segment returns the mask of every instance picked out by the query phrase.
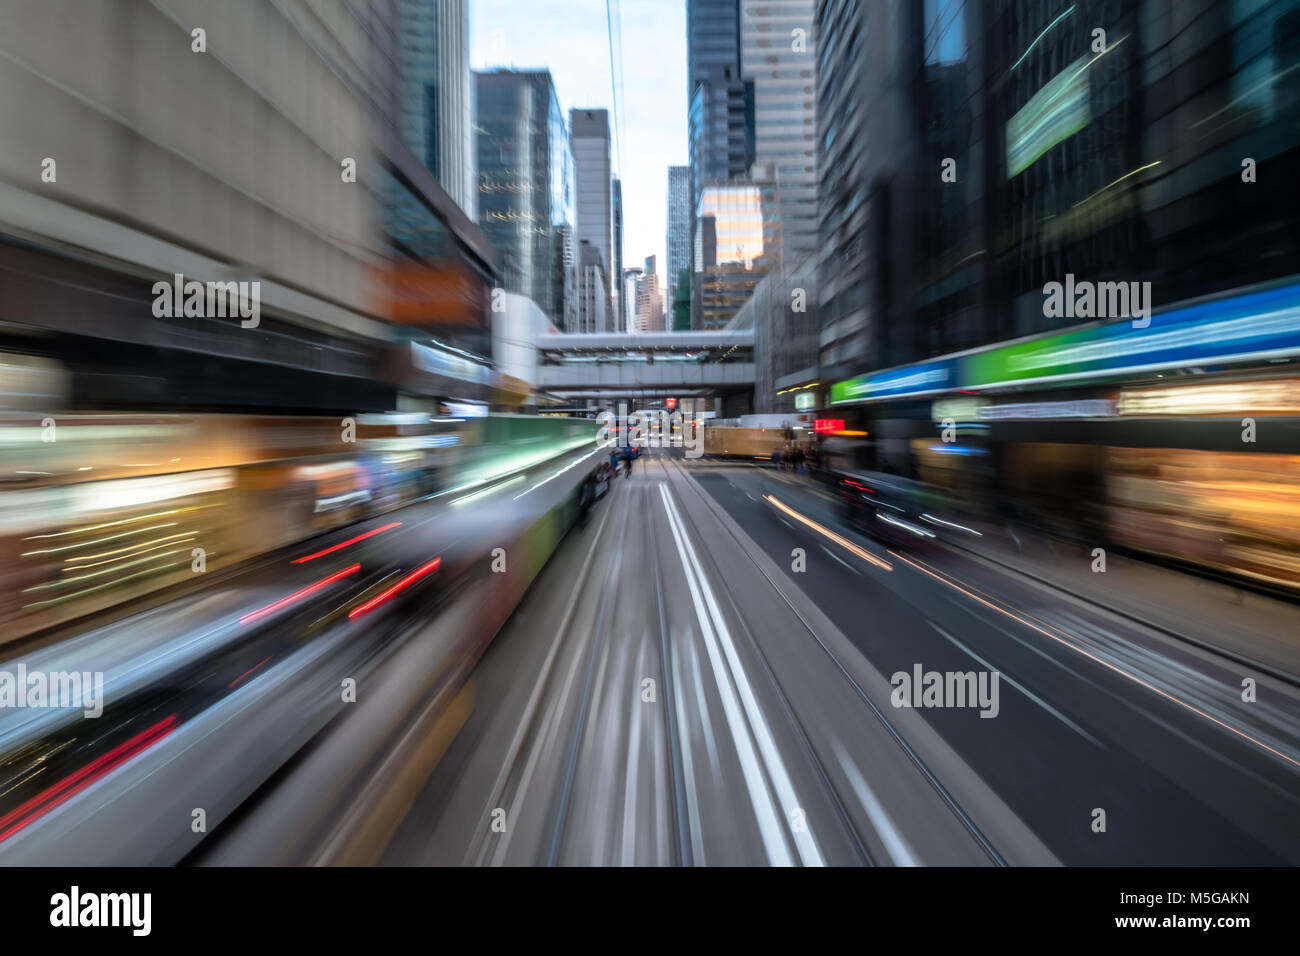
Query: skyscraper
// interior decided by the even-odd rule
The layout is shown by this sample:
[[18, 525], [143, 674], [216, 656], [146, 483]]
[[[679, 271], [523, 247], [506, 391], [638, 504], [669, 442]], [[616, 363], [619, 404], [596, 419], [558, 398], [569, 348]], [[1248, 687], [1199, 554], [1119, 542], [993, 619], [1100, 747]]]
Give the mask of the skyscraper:
[[595, 333], [615, 331], [611, 317], [610, 281], [600, 252], [589, 241], [583, 240], [579, 242], [579, 261], [576, 299], [575, 320], [571, 326], [566, 326], [564, 331], [576, 333]]
[[623, 300], [626, 304], [626, 312], [622, 318], [622, 325], [618, 331], [623, 332], [629, 332], [635, 330], [637, 292], [643, 271], [642, 267], [633, 266], [624, 269], [621, 285], [623, 292]]
[[[873, 199], [879, 194], [867, 171], [866, 120], [861, 98], [867, 87], [868, 63], [862, 41], [867, 32], [867, 13], [859, 0], [818, 0], [819, 67], [817, 73], [817, 110], [819, 238], [823, 259], [818, 290], [821, 330], [820, 364], [829, 373], [851, 374], [865, 365], [871, 343], [868, 299], [874, 263], [869, 259], [867, 241]], [[888, 34], [878, 38], [879, 49], [887, 48]], [[887, 223], [877, 218], [877, 233], [883, 233]], [[901, 113], [891, 108], [891, 117]]]
[[572, 315], [571, 296], [576, 285], [578, 259], [574, 231], [574, 163], [565, 121], [549, 71], [494, 71], [475, 74], [476, 91], [479, 192], [479, 223], [500, 254], [499, 274], [504, 289], [530, 297], [555, 324], [563, 326]]
[[673, 300], [680, 271], [690, 267], [690, 246], [691, 194], [689, 166], [669, 166], [668, 170], [667, 219], [665, 282], [668, 302]]
[[[1279, 279], [1294, 272], [1282, 250], [1295, 247], [1298, 231], [1281, 223], [1276, 204], [1242, 188], [1240, 160], [1221, 164], [1208, 156], [1249, 156], [1260, 163], [1273, 111], [1285, 103], [1295, 116], [1300, 102], [1272, 84], [1256, 86], [1246, 58], [1210, 56], [1210, 51], [1255, 49], [1280, 65], [1297, 63], [1300, 18], [1293, 5], [1209, 5], [1198, 23], [1198, 41], [1182, 48], [1182, 22], [1151, 17], [1151, 5], [1086, 0], [1056, 8], [1011, 0], [818, 0], [818, 125], [822, 266], [819, 284], [820, 378], [828, 380], [1051, 332], [1078, 320], [1043, 309], [1043, 285], [1071, 274], [1101, 282], [1150, 280], [1156, 306]], [[1088, 46], [1101, 19], [1111, 40], [1103, 56]], [[1248, 223], [1252, 246], [1239, 249]], [[1222, 123], [1214, 139], [1205, 130], [1211, 122]]]
[[778, 187], [784, 255], [793, 260], [817, 247], [817, 183], [815, 167], [816, 97], [814, 74], [814, 0], [773, 0], [759, 3], [747, 0], [741, 4], [741, 67], [743, 78], [753, 84], [754, 161], [769, 167]]
[[688, 133], [692, 174], [692, 204], [697, 206], [704, 186], [710, 183], [745, 175], [754, 160], [753, 85], [744, 81], [741, 68], [739, 0], [687, 0], [688, 64]]
[[[606, 306], [600, 314], [607, 317], [613, 310], [615, 288], [612, 280], [614, 231], [610, 128], [607, 111], [603, 109], [571, 109], [570, 114], [570, 133], [576, 172], [576, 235], [579, 243], [588, 242], [594, 253], [600, 257], [602, 274], [606, 277]], [[579, 316], [578, 323], [585, 327], [591, 325], [591, 316]], [[608, 331], [601, 323], [590, 331]]]
[[779, 209], [775, 182], [738, 181], [705, 186], [696, 216], [692, 302], [693, 319], [701, 330], [720, 329], [733, 318], [765, 275], [777, 268], [781, 261]]
[[[612, 182], [612, 201], [614, 234], [613, 259], [613, 276], [623, 276], [623, 238], [624, 230], [621, 180], [616, 178]], [[622, 282], [612, 297], [611, 302], [618, 317], [618, 326], [614, 331], [625, 331], [627, 327], [628, 306]]]
[[472, 219], [476, 218], [477, 185], [474, 168], [473, 116], [468, 51], [468, 18], [465, 0], [397, 0], [398, 86], [398, 115], [399, 135], [408, 148], [425, 164], [451, 198]]
[[639, 333], [664, 331], [664, 304], [658, 276], [656, 272], [656, 257], [652, 255], [646, 258], [644, 271], [636, 280], [636, 310], [634, 330]]

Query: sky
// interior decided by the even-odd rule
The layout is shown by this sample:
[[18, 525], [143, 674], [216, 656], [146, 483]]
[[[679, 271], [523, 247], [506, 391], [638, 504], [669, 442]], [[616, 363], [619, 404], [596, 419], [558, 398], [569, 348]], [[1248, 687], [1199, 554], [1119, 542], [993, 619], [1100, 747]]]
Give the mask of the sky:
[[[685, 0], [608, 0], [613, 7], [616, 50], [621, 49], [621, 98], [617, 115], [617, 140], [613, 153], [614, 173], [622, 179], [624, 214], [624, 266], [640, 266], [647, 255], [656, 255], [661, 274], [665, 260], [667, 166], [687, 163]], [[549, 68], [566, 118], [570, 108], [603, 108], [611, 110], [611, 124], [615, 121], [605, 0], [469, 0], [471, 66], [477, 70], [503, 67], [520, 69]]]

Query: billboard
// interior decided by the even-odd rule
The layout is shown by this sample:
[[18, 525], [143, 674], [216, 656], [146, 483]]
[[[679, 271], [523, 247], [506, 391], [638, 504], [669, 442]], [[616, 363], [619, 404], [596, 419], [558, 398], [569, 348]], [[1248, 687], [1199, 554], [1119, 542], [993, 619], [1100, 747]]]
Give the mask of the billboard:
[[1088, 326], [921, 363], [875, 372], [831, 385], [831, 404], [920, 396], [958, 390], [978, 390], [1008, 385], [1118, 377], [1161, 369], [1267, 360], [1300, 355], [1300, 283], [1189, 305], [1157, 313], [1144, 328], [1127, 321]]

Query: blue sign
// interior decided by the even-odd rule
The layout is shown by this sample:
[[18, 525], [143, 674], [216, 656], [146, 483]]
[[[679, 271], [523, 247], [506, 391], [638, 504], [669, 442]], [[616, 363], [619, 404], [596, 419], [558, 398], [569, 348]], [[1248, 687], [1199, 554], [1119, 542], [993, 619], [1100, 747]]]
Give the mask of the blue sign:
[[833, 384], [831, 390], [831, 403], [862, 401], [887, 397], [947, 391], [956, 388], [957, 362], [953, 360], [939, 360], [875, 373]]
[[915, 396], [960, 389], [978, 390], [1016, 383], [1074, 381], [1198, 365], [1214, 365], [1300, 356], [1300, 283], [1181, 307], [1155, 314], [1144, 327], [1125, 321], [1073, 329], [1011, 344], [993, 346], [962, 355], [878, 372], [834, 384], [831, 388], [831, 403], [871, 401], [891, 397]]

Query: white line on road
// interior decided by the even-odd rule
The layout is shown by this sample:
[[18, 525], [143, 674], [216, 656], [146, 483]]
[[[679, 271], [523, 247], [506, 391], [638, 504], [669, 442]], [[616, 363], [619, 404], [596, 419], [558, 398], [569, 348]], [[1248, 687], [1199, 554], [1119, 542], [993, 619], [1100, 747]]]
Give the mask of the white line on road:
[[844, 750], [838, 740], [831, 739], [832, 747], [859, 800], [895, 865], [913, 867], [921, 865], [909, 845], [861, 774], [858, 768]]
[[674, 538], [723, 706], [724, 716], [730, 728], [768, 859], [776, 865], [789, 866], [794, 862], [784, 839], [778, 814], [765, 784], [762, 771], [737, 701], [717, 647], [709, 617], [702, 604], [699, 589], [690, 568], [681, 534], [673, 518], [673, 509], [665, 486], [660, 486], [669, 519], [668, 523]]
[[1068, 633], [1027, 615], [1022, 615], [983, 597], [926, 566], [924, 562], [916, 561], [891, 550], [890, 554], [973, 600], [995, 611], [1106, 669], [1129, 680], [1156, 695], [1188, 711], [1296, 767], [1300, 767], [1300, 760], [1259, 738], [1247, 733], [1228, 721], [1220, 718], [1170, 692], [1099, 654], [1089, 650], [1069, 638]]
[[[701, 867], [708, 864], [702, 839], [703, 830], [699, 805], [699, 791], [696, 781], [695, 762], [690, 733], [680, 733], [678, 737], [682, 750], [683, 772], [692, 846], [692, 862]], [[694, 692], [699, 726], [704, 742], [707, 760], [706, 767], [713, 771], [715, 778], [720, 765], [710, 712], [704, 693], [704, 680], [695, 641], [684, 640], [682, 644], [689, 656], [691, 681], [689, 685]], [[691, 724], [687, 715], [685, 693], [676, 695], [679, 728], [689, 728]], [[678, 672], [677, 687], [688, 686], [682, 677], [680, 655], [672, 654], [673, 663]]]
[[988, 662], [933, 621], [929, 620], [931, 627], [989, 671], [998, 671], [1002, 680], [1009, 684], [1081, 736], [1103, 750], [1107, 749], [1101, 742], [1084, 730], [1076, 723], [1034, 694], [1003, 672], [994, 667]]
[[845, 561], [824, 545], [819, 545], [819, 548], [827, 554], [833, 559], [847, 568], [856, 574], [862, 573], [857, 568]]
[[[640, 763], [640, 756], [643, 752], [642, 729], [642, 715], [644, 707], [639, 695], [633, 694], [624, 706], [630, 707], [630, 715], [625, 773], [621, 865], [626, 866], [635, 866], [635, 836], [638, 817], [637, 808], [637, 794]], [[646, 647], [649, 637], [648, 633], [643, 636], [639, 647], [635, 667], [630, 673], [631, 680], [635, 682], [639, 674], [646, 673], [645, 657]]]
[[[666, 487], [660, 486], [666, 513], [674, 535], [685, 573], [720, 689], [727, 685], [716, 652], [716, 644], [721, 644], [732, 677], [777, 796], [789, 813], [801, 807], [784, 763], [776, 747], [770, 728], [758, 706], [728, 628], [680, 518], [673, 507]], [[807, 865], [826, 865], [813, 837], [811, 826], [792, 833], [801, 860]], [[738, 750], [741, 746], [748, 748], [748, 735], [742, 732], [737, 737]], [[701, 592], [714, 627], [709, 627], [700, 599]], [[788, 853], [782, 839], [780, 845], [782, 854]], [[732, 724], [732, 732], [736, 736], [737, 726]], [[729, 697], [729, 687], [723, 701]], [[764, 787], [763, 796], [769, 796]]]

